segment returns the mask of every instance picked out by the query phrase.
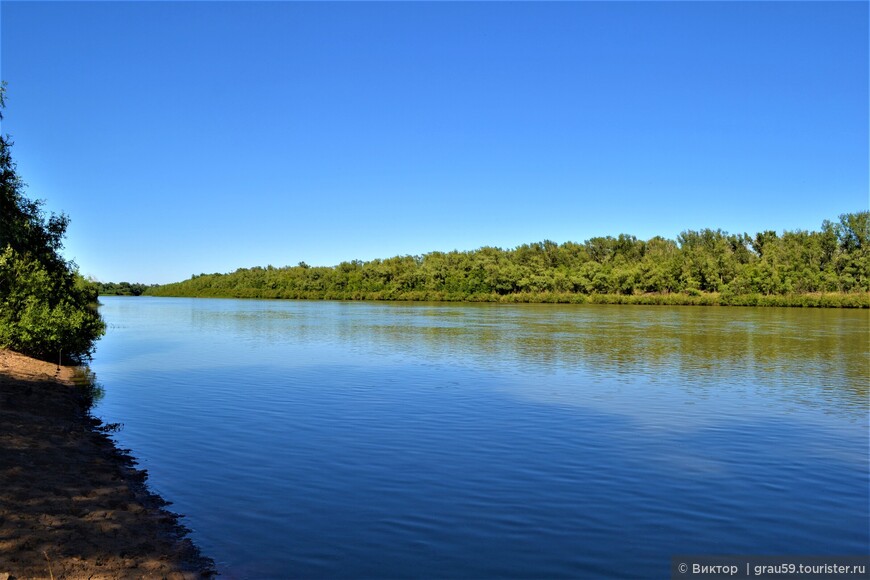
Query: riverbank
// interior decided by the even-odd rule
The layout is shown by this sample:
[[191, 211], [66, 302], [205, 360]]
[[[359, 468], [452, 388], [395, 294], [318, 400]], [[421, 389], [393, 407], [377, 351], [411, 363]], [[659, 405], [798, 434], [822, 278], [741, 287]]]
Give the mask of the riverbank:
[[179, 516], [165, 509], [167, 502], [146, 490], [146, 472], [134, 468], [135, 462], [126, 450], [119, 450], [105, 432], [109, 429], [88, 414], [92, 391], [85, 385], [76, 385], [74, 368], [54, 365], [0, 349], [0, 578], [155, 578], [182, 579], [214, 576], [213, 562], [203, 556], [186, 536], [188, 531], [179, 523]]
[[202, 288], [193, 290], [176, 285], [168, 285], [161, 287], [153, 287], [142, 295], [149, 296], [254, 299], [284, 299], [307, 300], [440, 302], [540, 303], [583, 304], [663, 305], [670, 306], [740, 306], [816, 308], [870, 308], [870, 292], [829, 292], [825, 293], [765, 294], [692, 293], [598, 294], [586, 294], [567, 292], [530, 292], [503, 294], [491, 293], [459, 293], [419, 291], [393, 292], [389, 291], [371, 292], [301, 291], [259, 288], [232, 289], [220, 288]]

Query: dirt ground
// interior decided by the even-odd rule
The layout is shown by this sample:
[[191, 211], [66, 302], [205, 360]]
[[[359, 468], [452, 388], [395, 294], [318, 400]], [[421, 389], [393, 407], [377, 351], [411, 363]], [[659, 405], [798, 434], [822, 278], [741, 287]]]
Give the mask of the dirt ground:
[[0, 580], [33, 578], [76, 579], [156, 578], [182, 579], [214, 576], [213, 561], [200, 555], [173, 513], [165, 510], [166, 502], [146, 489], [145, 472], [135, 469], [131, 456], [115, 447], [100, 423], [87, 414], [88, 396], [74, 381], [74, 369], [43, 362], [0, 349]]

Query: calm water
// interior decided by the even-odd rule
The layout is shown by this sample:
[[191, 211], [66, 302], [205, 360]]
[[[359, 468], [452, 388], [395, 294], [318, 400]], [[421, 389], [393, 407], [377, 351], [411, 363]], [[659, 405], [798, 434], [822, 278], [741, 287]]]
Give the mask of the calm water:
[[150, 474], [151, 485], [183, 513], [196, 541], [229, 578], [446, 577], [669, 577], [671, 554], [866, 554], [870, 548], [868, 492], [868, 405], [870, 317], [866, 311], [676, 307], [402, 304], [102, 297], [102, 312], [110, 327], [91, 365], [107, 393], [94, 414], [125, 426], [115, 439], [132, 450]]

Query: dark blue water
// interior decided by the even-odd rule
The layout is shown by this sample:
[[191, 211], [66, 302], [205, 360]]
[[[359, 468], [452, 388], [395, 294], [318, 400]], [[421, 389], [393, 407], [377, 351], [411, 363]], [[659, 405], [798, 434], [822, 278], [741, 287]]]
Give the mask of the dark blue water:
[[151, 486], [185, 515], [194, 539], [228, 578], [444, 577], [669, 577], [671, 554], [866, 554], [870, 548], [868, 404], [870, 318], [866, 312], [826, 310], [608, 306], [396, 304], [104, 297], [101, 310], [110, 327], [91, 365], [107, 393], [94, 414], [125, 426], [115, 437], [149, 470]]

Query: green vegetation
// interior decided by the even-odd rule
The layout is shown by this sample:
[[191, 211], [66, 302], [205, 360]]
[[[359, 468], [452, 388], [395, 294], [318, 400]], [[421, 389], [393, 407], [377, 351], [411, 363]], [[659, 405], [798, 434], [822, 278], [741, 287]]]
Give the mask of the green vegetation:
[[[42, 359], [80, 362], [92, 353], [95, 341], [103, 334], [105, 326], [96, 309], [97, 296], [96, 287], [80, 276], [74, 263], [66, 260], [59, 254], [69, 220], [64, 214], [45, 217], [41, 201], [34, 201], [23, 196], [24, 184], [18, 175], [10, 151], [12, 143], [7, 136], [0, 136], [0, 346]], [[0, 88], [0, 109], [5, 105], [5, 85]]]
[[201, 274], [186, 281], [149, 288], [146, 294], [164, 296], [319, 299], [531, 302], [847, 307], [870, 307], [870, 211], [845, 214], [835, 223], [825, 220], [820, 231], [762, 232], [752, 236], [708, 229], [682, 232], [675, 241], [656, 236], [646, 242], [629, 235], [591, 238], [583, 243], [544, 241], [507, 250], [488, 246], [469, 252], [434, 252], [419, 256], [399, 256], [382, 260], [344, 262], [334, 267], [311, 267], [303, 262], [294, 267], [241, 269], [229, 274]]
[[141, 296], [150, 286], [145, 284], [139, 283], [122, 282], [118, 283], [110, 282], [94, 282], [97, 288], [98, 294], [102, 296], [114, 295], [119, 296]]

